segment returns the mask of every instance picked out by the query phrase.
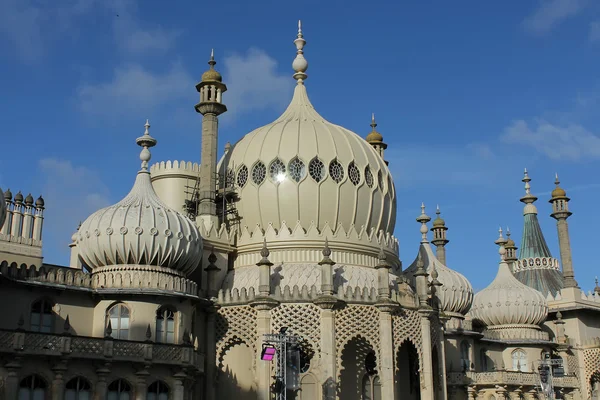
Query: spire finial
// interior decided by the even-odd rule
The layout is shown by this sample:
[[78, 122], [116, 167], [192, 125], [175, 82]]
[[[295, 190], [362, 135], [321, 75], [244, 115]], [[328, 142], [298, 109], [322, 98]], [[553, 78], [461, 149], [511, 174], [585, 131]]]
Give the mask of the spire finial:
[[373, 129], [374, 132], [377, 125], [375, 118], [375, 116], [373, 112], [372, 115], [372, 120], [370, 125]]
[[421, 227], [420, 230], [422, 237], [421, 243], [425, 243], [428, 242], [427, 238], [427, 234], [428, 230], [427, 223], [432, 219], [427, 215], [425, 213], [425, 207], [424, 203], [422, 203], [421, 208], [421, 215], [416, 218], [417, 222], [421, 223]]
[[330, 257], [332, 253], [332, 252], [329, 246], [328, 239], [326, 236], [324, 247], [322, 251], [323, 258], [322, 259], [319, 263], [319, 265], [335, 265], [335, 263]]
[[499, 231], [498, 229], [499, 235], [498, 239], [495, 240], [495, 244], [500, 245], [498, 246], [503, 246], [507, 243], [507, 239], [503, 237], [503, 231], [501, 227], [499, 227]]
[[526, 168], [524, 170], [524, 177], [521, 181], [525, 184], [524, 186], [526, 194], [519, 200], [525, 204], [524, 211], [524, 215], [529, 214], [537, 214], [537, 208], [533, 204], [538, 198], [531, 193], [531, 187], [530, 183], [531, 179]]
[[502, 244], [499, 249], [499, 251], [500, 257], [502, 262], [504, 262], [506, 258], [506, 250], [504, 246], [504, 244]]
[[306, 43], [306, 41], [303, 36], [302, 29], [301, 21], [299, 19], [298, 26], [298, 31], [297, 38], [293, 41], [297, 49], [297, 54], [292, 64], [292, 66], [295, 72], [293, 76], [297, 81], [298, 84], [303, 84], [303, 82], [307, 77], [306, 71], [308, 67], [308, 63], [303, 54], [303, 49]]
[[142, 171], [148, 171], [148, 163], [151, 158], [151, 154], [149, 149], [157, 144], [157, 140], [150, 136], [149, 131], [150, 125], [148, 119], [144, 125], [145, 131], [143, 136], [137, 138], [136, 143], [143, 149], [140, 153], [140, 160], [142, 161], [141, 165]]
[[558, 186], [559, 186], [560, 182], [559, 180], [558, 173], [555, 173], [555, 185]]
[[439, 203], [437, 206], [436, 204], [436, 215], [440, 216], [441, 212], [440, 211]]
[[266, 238], [264, 238], [263, 243], [262, 250], [261, 248], [260, 254], [263, 258], [256, 264], [257, 266], [264, 265], [269, 265], [269, 266], [273, 265], [269, 260], [268, 258], [270, 254], [270, 251], [268, 250]]
[[215, 67], [216, 63], [214, 56], [214, 49], [211, 49], [211, 53], [210, 58], [208, 62], [209, 65], [211, 70], [214, 70], [214, 65]]
[[530, 195], [530, 188], [531, 188], [529, 183], [531, 180], [531, 178], [529, 177], [527, 169], [525, 167], [524, 172], [524, 177], [522, 181], [523, 182], [525, 183], [525, 188], [526, 194]]

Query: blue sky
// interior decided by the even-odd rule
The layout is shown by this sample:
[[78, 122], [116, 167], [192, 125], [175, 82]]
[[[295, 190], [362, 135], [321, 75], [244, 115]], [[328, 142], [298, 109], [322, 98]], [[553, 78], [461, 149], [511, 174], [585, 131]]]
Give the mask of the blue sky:
[[589, 0], [560, 0], [495, 2], [371, 1], [224, 1], [220, 2], [131, 0], [0, 0], [0, 50], [2, 155], [0, 159], [0, 187], [45, 195], [47, 207], [43, 250], [46, 263], [68, 263], [68, 241], [78, 222], [95, 210], [123, 198], [132, 185], [139, 162], [135, 138], [141, 134], [147, 117], [160, 144], [153, 149], [153, 161], [176, 159], [199, 161], [201, 117], [192, 110], [198, 98], [194, 86], [205, 69], [211, 47], [215, 49], [218, 66], [229, 89], [223, 98], [230, 111], [221, 118], [220, 147], [273, 120], [287, 107], [294, 84], [291, 67], [297, 19], [302, 19], [307, 45], [304, 52], [309, 62], [307, 86], [313, 104], [325, 118], [365, 136], [368, 132], [371, 112], [375, 112], [380, 131], [389, 145], [387, 156], [398, 190], [398, 215], [396, 230], [404, 263], [409, 266], [417, 252], [420, 235], [416, 218], [423, 200], [431, 217], [438, 203], [449, 227], [448, 264], [468, 276], [476, 289], [484, 288], [496, 275], [498, 258], [495, 244], [498, 226], [509, 226], [518, 244], [522, 227], [522, 170], [529, 168], [533, 193], [539, 196], [540, 221], [554, 256], [559, 256], [555, 224], [547, 201], [556, 171], [572, 199], [570, 227], [576, 277], [583, 288], [590, 290], [598, 270], [593, 229], [599, 225], [600, 167], [600, 4]]

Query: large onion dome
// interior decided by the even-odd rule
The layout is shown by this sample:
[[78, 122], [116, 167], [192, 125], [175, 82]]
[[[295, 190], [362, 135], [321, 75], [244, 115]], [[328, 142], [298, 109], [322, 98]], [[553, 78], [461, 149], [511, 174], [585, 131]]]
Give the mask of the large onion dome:
[[502, 260], [499, 266], [497, 276], [489, 286], [476, 294], [473, 303], [470, 313], [473, 319], [479, 320], [488, 327], [513, 327], [517, 326], [536, 327], [546, 319], [548, 312], [548, 307], [545, 299], [541, 292], [522, 283], [513, 276], [505, 259], [506, 249], [501, 245], [500, 252]]
[[0, 229], [1, 229], [6, 219], [7, 213], [7, 209], [3, 191], [0, 188]]
[[247, 226], [252, 231], [258, 226], [266, 230], [270, 223], [277, 231], [285, 220], [287, 226], [292, 227], [299, 223], [305, 229], [313, 225], [320, 230], [327, 224], [335, 229], [341, 225], [347, 233], [353, 227], [358, 231], [365, 230], [392, 234], [394, 230], [396, 209], [395, 189], [391, 174], [384, 160], [370, 144], [354, 132], [327, 121], [318, 113], [310, 102], [304, 82], [308, 65], [303, 53], [305, 42], [301, 29], [296, 40], [297, 56], [293, 63], [297, 82], [291, 102], [282, 115], [273, 122], [249, 133], [234, 145], [224, 159], [228, 174], [235, 177], [239, 200], [236, 205], [242, 227]]
[[417, 269], [417, 261], [420, 257], [423, 262], [425, 271], [429, 274], [435, 269], [438, 274], [438, 280], [442, 285], [436, 289], [436, 295], [439, 300], [440, 308], [447, 314], [451, 316], [464, 316], [469, 310], [472, 304], [474, 292], [472, 286], [466, 277], [460, 273], [451, 269], [438, 260], [433, 252], [430, 244], [427, 239], [427, 235], [428, 229], [426, 224], [430, 221], [430, 217], [426, 216], [424, 205], [421, 205], [422, 213], [416, 220], [422, 224], [421, 230], [422, 238], [418, 254], [413, 263], [404, 272], [407, 277], [415, 288], [416, 284], [414, 274]]
[[136, 140], [137, 144], [144, 148], [139, 156], [142, 161], [142, 168], [138, 173], [133, 187], [128, 195], [118, 203], [95, 212], [82, 223], [76, 235], [79, 254], [90, 268], [120, 265], [145, 265], [165, 267], [183, 274], [189, 274], [198, 266], [202, 253], [202, 240], [199, 231], [192, 221], [180, 213], [169, 208], [159, 199], [152, 186], [148, 169], [148, 161], [152, 158], [148, 149], [156, 144], [156, 140], [149, 135], [150, 123], [146, 122], [144, 135]]

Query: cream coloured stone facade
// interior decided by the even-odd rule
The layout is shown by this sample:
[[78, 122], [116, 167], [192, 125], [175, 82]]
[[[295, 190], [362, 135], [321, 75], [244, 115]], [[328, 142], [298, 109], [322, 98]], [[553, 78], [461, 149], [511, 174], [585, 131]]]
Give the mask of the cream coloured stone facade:
[[525, 227], [519, 258], [512, 238], [498, 238], [500, 260], [496, 279], [476, 295], [466, 276], [446, 266], [447, 227], [439, 212], [431, 228], [424, 204], [419, 215], [420, 243], [415, 226], [414, 262], [403, 268], [397, 239], [393, 235], [397, 210], [394, 182], [384, 157], [385, 144], [373, 117], [367, 140], [322, 118], [310, 103], [306, 84], [308, 63], [304, 56], [305, 39], [299, 26], [293, 69], [297, 84], [290, 105], [279, 118], [241, 138], [217, 161], [218, 116], [227, 111], [224, 79], [215, 69], [214, 55], [197, 88], [201, 98], [195, 109], [203, 116], [201, 163], [163, 161], [150, 166], [150, 148], [156, 144], [147, 121], [144, 134], [137, 138], [142, 163], [128, 195], [114, 205], [94, 212], [73, 235], [68, 266], [45, 265], [41, 259], [44, 200], [0, 192], [0, 299], [6, 308], [0, 326], [0, 399], [211, 399], [272, 399], [274, 364], [259, 359], [265, 335], [285, 329], [301, 338], [300, 391], [288, 393], [288, 398], [325, 400], [384, 399], [545, 399], [537, 366], [547, 355], [563, 362], [565, 375], [552, 379], [556, 397], [577, 400], [600, 398], [600, 286], [585, 294], [577, 284], [571, 258], [567, 224], [569, 199], [559, 185], [552, 194], [552, 217], [557, 220], [561, 261], [551, 257], [543, 238], [526, 172]]

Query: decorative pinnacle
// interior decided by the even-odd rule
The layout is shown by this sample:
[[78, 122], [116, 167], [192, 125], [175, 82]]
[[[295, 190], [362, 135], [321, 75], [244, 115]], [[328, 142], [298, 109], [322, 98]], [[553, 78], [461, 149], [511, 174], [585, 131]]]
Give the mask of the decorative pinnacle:
[[[524, 177], [521, 181], [525, 183], [525, 192], [526, 192], [525, 196], [520, 199], [520, 201], [526, 204], [530, 204], [534, 203], [537, 199], [537, 197], [532, 194], [531, 193], [531, 186], [530, 184], [531, 178], [529, 177], [527, 169], [525, 167], [524, 172]], [[535, 210], [536, 212], [537, 214], [537, 210]]]
[[150, 136], [149, 131], [150, 125], [148, 119], [144, 125], [145, 131], [143, 136], [137, 138], [136, 142], [139, 146], [143, 148], [140, 154], [140, 160], [142, 161], [141, 165], [142, 171], [148, 171], [148, 162], [151, 158], [151, 154], [149, 149], [157, 144], [157, 140]]
[[297, 49], [297, 54], [292, 64], [292, 66], [295, 72], [293, 76], [297, 81], [298, 84], [303, 84], [303, 81], [307, 78], [306, 71], [308, 67], [308, 63], [303, 54], [304, 54], [303, 49], [306, 43], [306, 41], [303, 36], [302, 29], [301, 21], [299, 19], [298, 26], [298, 31], [297, 38], [293, 41]]
[[439, 274], [435, 266], [435, 263], [433, 263], [432, 266], [431, 274], [430, 275], [432, 279], [431, 283], [430, 281], [430, 286], [436, 286], [438, 287], [444, 285], [438, 280]]
[[498, 239], [496, 239], [494, 243], [500, 246], [504, 246], [507, 242], [507, 240], [503, 235], [503, 231], [501, 227], [499, 227], [499, 231], [498, 229], [499, 235]]
[[370, 125], [373, 129], [374, 131], [377, 125], [375, 118], [374, 113], [372, 113], [372, 121]]
[[559, 180], [558, 173], [555, 173], [555, 185], [558, 186], [559, 186], [560, 182]]
[[319, 265], [334, 265], [335, 263], [330, 257], [332, 253], [331, 249], [329, 248], [328, 239], [328, 238], [325, 239], [325, 244], [323, 250], [322, 249], [323, 258], [319, 263]]
[[504, 244], [502, 244], [499, 249], [500, 259], [501, 257], [501, 262], [504, 262], [506, 258], [506, 250], [504, 246]]
[[598, 278], [596, 275], [595, 280], [595, 286], [594, 291], [596, 295], [600, 295], [600, 288]]
[[415, 220], [418, 222], [422, 225], [420, 229], [421, 234], [422, 238], [421, 242], [423, 243], [427, 242], [427, 234], [428, 230], [427, 223], [432, 219], [427, 215], [425, 213], [425, 207], [424, 203], [422, 203], [421, 208], [421, 215]]
[[263, 265], [267, 265], [269, 266], [274, 265], [269, 261], [268, 256], [270, 255], [270, 251], [268, 250], [267, 245], [266, 238], [264, 238], [263, 242], [263, 246], [259, 254], [263, 257], [262, 258], [257, 264], [258, 266]]
[[387, 257], [384, 251], [383, 241], [382, 241], [380, 246], [380, 250], [378, 254], [378, 263], [376, 267], [377, 268], [390, 268], [390, 266], [388, 262], [387, 261]]

